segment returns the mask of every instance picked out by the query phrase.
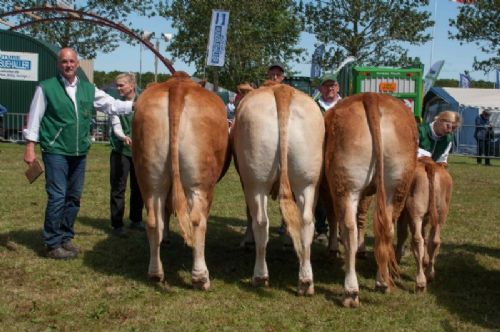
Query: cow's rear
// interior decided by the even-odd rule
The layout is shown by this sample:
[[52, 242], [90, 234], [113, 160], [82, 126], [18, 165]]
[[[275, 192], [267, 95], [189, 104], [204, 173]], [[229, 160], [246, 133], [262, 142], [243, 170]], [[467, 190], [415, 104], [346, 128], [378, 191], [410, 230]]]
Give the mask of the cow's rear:
[[269, 276], [265, 258], [269, 232], [269, 219], [267, 213], [267, 203], [272, 192], [279, 193], [280, 208], [289, 233], [293, 240], [300, 264], [299, 279], [299, 294], [310, 294], [314, 293], [312, 269], [310, 262], [310, 247], [314, 231], [313, 210], [322, 163], [322, 157], [324, 134], [324, 123], [318, 107], [309, 96], [286, 85], [277, 85], [262, 87], [248, 93], [238, 106], [232, 132], [234, 153], [245, 194], [246, 201], [252, 221], [251, 225], [255, 239], [256, 259], [253, 277], [253, 284], [267, 284]]
[[333, 200], [334, 211], [341, 228], [341, 232], [346, 250], [346, 274], [344, 285], [346, 294], [344, 306], [359, 306], [359, 288], [355, 268], [355, 257], [358, 246], [356, 215], [359, 202], [366, 195], [376, 192], [376, 208], [374, 216], [375, 254], [378, 266], [377, 279], [377, 286], [387, 289], [391, 284], [390, 268], [397, 268], [392, 246], [393, 228], [393, 219], [399, 215], [409, 188], [415, 167], [417, 146], [416, 124], [411, 113], [402, 102], [390, 96], [370, 93], [363, 93], [343, 100], [325, 115], [326, 136], [325, 153], [325, 172]]
[[164, 274], [160, 256], [160, 248], [165, 222], [173, 211], [179, 220], [185, 241], [192, 247], [194, 260], [192, 272], [192, 280], [195, 287], [207, 289], [210, 283], [204, 256], [205, 235], [209, 210], [212, 202], [215, 184], [222, 173], [228, 146], [228, 138], [225, 106], [219, 97], [199, 86], [185, 74], [177, 73], [166, 82], [154, 85], [145, 90], [136, 103], [136, 112], [133, 124], [133, 158], [138, 180], [147, 211], [147, 232], [150, 245], [149, 277], [158, 280], [164, 280]]
[[[424, 157], [419, 159], [413, 180], [410, 192], [406, 201], [404, 209], [398, 221], [397, 257], [399, 262], [402, 256], [404, 248], [404, 243], [407, 237], [408, 227], [411, 231], [412, 236], [411, 247], [417, 264], [416, 285], [416, 290], [420, 292], [425, 291], [428, 283], [434, 279], [434, 266], [441, 242], [440, 237], [441, 228], [446, 221], [448, 213], [452, 190], [452, 180], [451, 176], [443, 166], [435, 163], [431, 158]], [[428, 233], [425, 230], [427, 225], [429, 229]]]

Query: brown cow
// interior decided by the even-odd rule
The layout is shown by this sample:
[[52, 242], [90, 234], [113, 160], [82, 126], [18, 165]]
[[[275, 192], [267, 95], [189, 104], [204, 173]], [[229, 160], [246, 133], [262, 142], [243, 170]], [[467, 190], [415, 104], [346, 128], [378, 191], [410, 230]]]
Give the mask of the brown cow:
[[403, 207], [405, 199], [410, 187], [416, 165], [417, 143], [416, 123], [410, 110], [399, 100], [388, 95], [369, 93], [363, 93], [346, 98], [325, 114], [326, 139], [325, 148], [325, 172], [332, 197], [335, 215], [340, 225], [344, 245], [346, 249], [346, 274], [344, 285], [346, 294], [343, 301], [344, 306], [355, 307], [359, 305], [359, 287], [355, 269], [355, 257], [358, 246], [356, 215], [358, 205], [363, 196], [376, 193], [376, 211], [374, 215], [375, 255], [378, 267], [376, 285], [387, 291], [392, 284], [391, 272], [397, 272], [397, 264], [392, 246], [393, 228], [393, 219], [397, 218]]
[[318, 106], [309, 96], [287, 85], [274, 83], [249, 92], [241, 101], [236, 112], [235, 121], [231, 133], [234, 156], [244, 191], [249, 213], [252, 221], [247, 230], [247, 235], [254, 235], [255, 241], [256, 258], [252, 282], [256, 285], [267, 285], [269, 277], [265, 256], [268, 239], [269, 223], [267, 212], [267, 202], [272, 193], [279, 193], [280, 210], [294, 245], [300, 263], [298, 293], [310, 295], [314, 293], [313, 275], [310, 260], [310, 247], [314, 233], [313, 213], [317, 192], [317, 187], [321, 171], [324, 135], [324, 122]]
[[209, 275], [204, 256], [205, 236], [209, 211], [212, 202], [214, 188], [217, 181], [224, 172], [225, 160], [228, 155], [228, 133], [225, 106], [221, 99], [214, 94], [204, 89], [193, 81], [184, 72], [177, 72], [166, 82], [154, 85], [144, 91], [137, 101], [133, 129], [133, 157], [137, 178], [147, 211], [147, 231], [150, 247], [150, 260], [148, 274], [153, 280], [164, 281], [164, 273], [160, 257], [160, 244], [162, 240], [164, 225], [173, 211], [177, 215], [185, 240], [193, 249], [192, 283], [197, 288], [208, 289], [210, 285]]
[[[425, 291], [427, 283], [433, 280], [435, 275], [434, 268], [435, 261], [439, 250], [440, 242], [440, 232], [442, 225], [446, 222], [452, 191], [452, 178], [446, 169], [440, 164], [435, 163], [430, 157], [421, 157], [418, 162], [413, 182], [402, 213], [398, 221], [398, 234], [396, 256], [397, 254], [398, 263], [402, 256], [404, 248], [404, 243], [408, 234], [408, 225], [412, 234], [412, 249], [417, 265], [416, 286], [416, 290], [420, 292]], [[430, 223], [430, 230], [426, 239], [425, 237], [425, 226]], [[427, 248], [424, 246], [427, 241]]]

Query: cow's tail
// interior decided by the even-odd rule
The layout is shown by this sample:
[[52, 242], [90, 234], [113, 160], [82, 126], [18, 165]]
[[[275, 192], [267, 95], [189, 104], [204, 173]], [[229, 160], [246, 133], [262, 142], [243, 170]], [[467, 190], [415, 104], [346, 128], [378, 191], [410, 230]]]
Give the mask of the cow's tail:
[[375, 166], [376, 194], [376, 210], [374, 216], [375, 250], [375, 256], [381, 278], [389, 284], [393, 286], [393, 281], [390, 272], [397, 274], [398, 268], [392, 243], [393, 232], [392, 229], [392, 219], [387, 215], [386, 202], [386, 196], [384, 178], [384, 163], [381, 130], [381, 115], [377, 94], [367, 93], [363, 101], [363, 105], [366, 113], [368, 124], [371, 134], [374, 154], [376, 159]]
[[294, 90], [290, 87], [285, 85], [281, 85], [273, 89], [277, 106], [277, 111], [279, 131], [279, 201], [281, 213], [287, 227], [288, 233], [292, 239], [297, 254], [301, 256], [302, 250], [302, 243], [300, 234], [303, 222], [302, 217], [294, 199], [288, 175], [288, 125], [290, 114], [290, 104]]
[[427, 176], [429, 184], [429, 200], [428, 204], [429, 212], [429, 221], [432, 227], [436, 227], [438, 225], [439, 221], [436, 203], [435, 190], [435, 175], [437, 166], [432, 159], [427, 157], [428, 158], [421, 158], [420, 161], [424, 163], [425, 169]]
[[179, 131], [180, 119], [184, 106], [184, 97], [185, 92], [182, 88], [182, 84], [176, 84], [170, 87], [169, 96], [169, 121], [170, 145], [172, 176], [172, 203], [173, 209], [178, 219], [185, 240], [188, 245], [192, 247], [192, 228], [187, 201], [180, 174], [179, 149]]

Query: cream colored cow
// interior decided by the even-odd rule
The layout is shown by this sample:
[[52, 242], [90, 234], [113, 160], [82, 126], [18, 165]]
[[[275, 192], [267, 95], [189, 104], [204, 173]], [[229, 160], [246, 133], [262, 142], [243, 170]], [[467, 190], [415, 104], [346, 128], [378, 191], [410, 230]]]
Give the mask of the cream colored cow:
[[204, 256], [206, 227], [215, 185], [224, 172], [225, 160], [229, 156], [227, 124], [225, 106], [219, 97], [199, 86], [184, 73], [178, 72], [166, 82], [150, 86], [141, 94], [136, 104], [136, 111], [133, 123], [133, 159], [137, 178], [148, 214], [146, 226], [150, 247], [150, 259], [148, 273], [153, 280], [164, 281], [164, 272], [160, 257], [160, 244], [162, 240], [164, 224], [174, 211], [180, 223], [185, 241], [193, 248], [192, 284], [197, 288], [208, 289], [210, 285], [209, 275]]
[[341, 236], [345, 247], [346, 273], [344, 282], [345, 296], [343, 302], [344, 306], [355, 307], [359, 306], [359, 288], [355, 266], [355, 260], [358, 247], [358, 239], [356, 217], [359, 203], [364, 196], [376, 193], [376, 207], [374, 215], [375, 255], [378, 267], [376, 285], [386, 291], [392, 284], [391, 272], [397, 272], [397, 264], [392, 243], [394, 229], [393, 222], [401, 211], [412, 180], [416, 164], [417, 144], [417, 136], [416, 123], [410, 110], [399, 100], [387, 95], [368, 93], [363, 93], [344, 99], [325, 114], [326, 139], [325, 146], [325, 173], [331, 194], [333, 210], [341, 228]]
[[289, 234], [293, 241], [300, 265], [299, 272], [298, 293], [310, 295], [314, 293], [313, 274], [310, 259], [310, 248], [314, 232], [313, 211], [322, 164], [322, 157], [324, 134], [324, 124], [322, 115], [316, 103], [307, 95], [289, 86], [282, 84], [272, 84], [249, 92], [241, 101], [236, 111], [235, 121], [231, 133], [234, 157], [240, 176], [250, 216], [252, 221], [251, 225], [255, 241], [256, 259], [252, 281], [254, 285], [268, 285], [269, 275], [265, 257], [269, 233], [269, 220], [267, 212], [267, 203], [272, 192], [279, 195], [280, 209]]

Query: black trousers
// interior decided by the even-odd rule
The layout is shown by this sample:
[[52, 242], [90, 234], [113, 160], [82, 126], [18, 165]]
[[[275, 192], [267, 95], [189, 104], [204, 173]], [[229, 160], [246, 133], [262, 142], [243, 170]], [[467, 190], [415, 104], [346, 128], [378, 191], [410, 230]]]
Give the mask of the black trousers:
[[[479, 156], [477, 159], [477, 163], [481, 165], [482, 159], [480, 156], [484, 155], [486, 157], [491, 155], [490, 152], [490, 140], [477, 140], [477, 155]], [[490, 158], [485, 158], [485, 164], [488, 165], [490, 164]]]
[[110, 198], [111, 223], [113, 228], [124, 227], [123, 219], [125, 208], [125, 195], [127, 180], [130, 173], [130, 198], [129, 217], [132, 222], [142, 222], [142, 210], [144, 205], [136, 178], [132, 158], [113, 151], [112, 150], [110, 157], [110, 183], [111, 187]]

